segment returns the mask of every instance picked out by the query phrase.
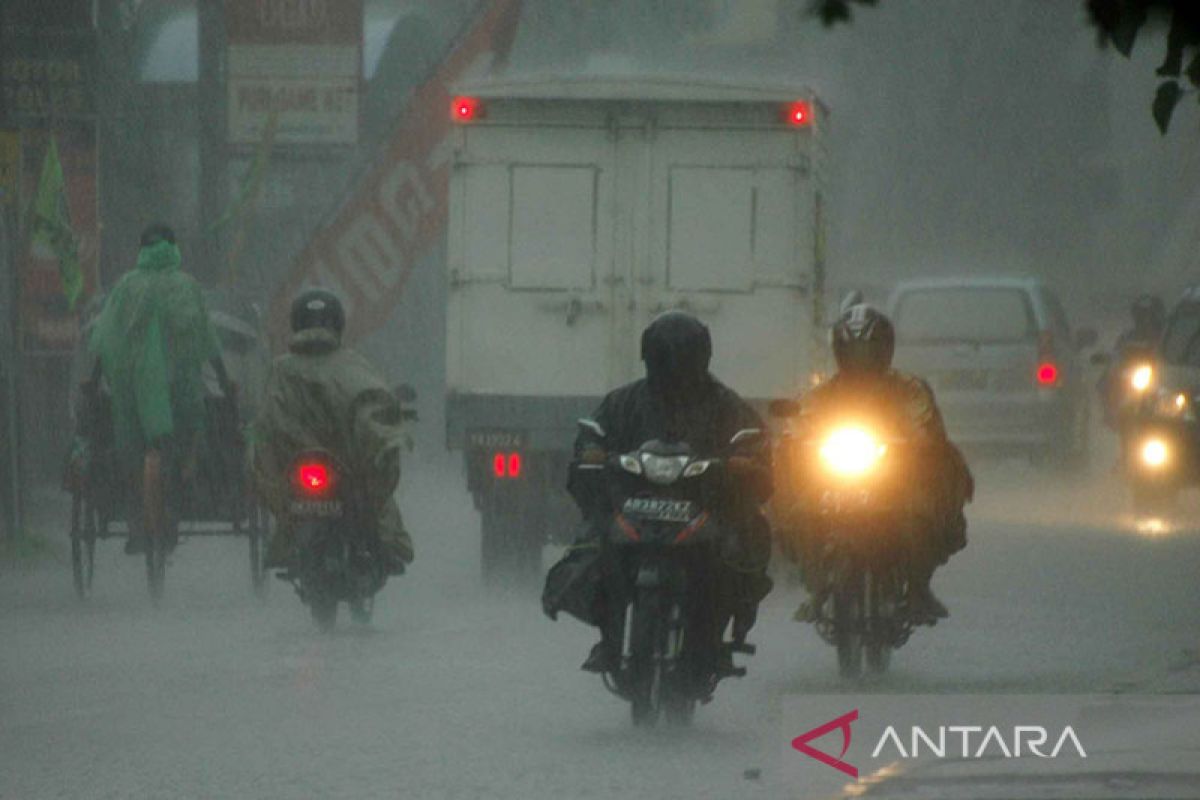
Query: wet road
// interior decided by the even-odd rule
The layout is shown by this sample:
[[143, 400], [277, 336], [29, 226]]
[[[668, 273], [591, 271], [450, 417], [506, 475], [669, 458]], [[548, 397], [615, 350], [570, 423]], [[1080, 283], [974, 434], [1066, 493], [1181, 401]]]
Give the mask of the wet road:
[[[798, 597], [783, 579], [764, 609], [749, 677], [721, 685], [714, 702], [698, 711], [694, 730], [668, 735], [632, 731], [626, 707], [577, 668], [593, 636], [573, 620], [548, 621], [540, 613], [535, 590], [495, 596], [477, 586], [477, 521], [451, 477], [408, 471], [403, 508], [419, 544], [412, 573], [385, 589], [372, 626], [321, 637], [288, 587], [276, 582], [264, 603], [251, 596], [242, 541], [185, 541], [173, 559], [164, 608], [150, 609], [139, 560], [124, 557], [115, 541], [98, 548], [95, 595], [85, 606], [73, 600], [66, 564], [0, 574], [0, 798], [521, 798], [704, 798], [797, 796], [781, 775], [782, 697], [807, 692], [1103, 691], [1115, 688], [1180, 691], [1200, 689], [1200, 535], [1186, 524], [1137, 523], [1125, 516], [1118, 485], [1102, 470], [1089, 482], [1062, 484], [1015, 462], [980, 469], [981, 497], [971, 512], [970, 546], [939, 573], [934, 586], [953, 612], [949, 621], [918, 633], [895, 658], [889, 676], [858, 688], [836, 679], [833, 654], [810, 630], [789, 621]], [[1186, 506], [1182, 517], [1200, 520], [1198, 503]]]

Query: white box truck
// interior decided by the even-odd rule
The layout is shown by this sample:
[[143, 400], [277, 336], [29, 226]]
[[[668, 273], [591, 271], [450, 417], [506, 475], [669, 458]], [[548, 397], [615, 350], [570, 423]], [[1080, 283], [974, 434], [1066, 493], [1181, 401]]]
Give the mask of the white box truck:
[[640, 332], [656, 314], [675, 307], [693, 312], [710, 327], [714, 342], [713, 373], [749, 400], [762, 402], [796, 393], [812, 374], [823, 290], [821, 168], [826, 111], [810, 91], [794, 88], [770, 89], [694, 80], [585, 78], [491, 80], [457, 88], [448, 223], [447, 446], [464, 451], [469, 489], [482, 516], [482, 560], [485, 577], [536, 571], [546, 539], [570, 537], [578, 519], [564, 488], [577, 417], [589, 415], [605, 392], [644, 375], [639, 356]]

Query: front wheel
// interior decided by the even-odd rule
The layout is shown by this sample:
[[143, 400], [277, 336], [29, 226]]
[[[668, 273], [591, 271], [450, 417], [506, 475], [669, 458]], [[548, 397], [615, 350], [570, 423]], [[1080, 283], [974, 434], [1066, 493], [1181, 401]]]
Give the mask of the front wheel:
[[649, 727], [655, 726], [663, 709], [664, 647], [659, 598], [653, 592], [641, 591], [635, 599], [631, 617], [629, 670], [630, 684], [631, 718], [634, 726]]
[[884, 673], [888, 670], [893, 649], [892, 638], [892, 629], [898, 615], [898, 605], [895, 588], [872, 574], [868, 574], [865, 581], [868, 595], [866, 604], [867, 616], [871, 623], [870, 635], [865, 647], [865, 657], [867, 672], [877, 675]]
[[855, 576], [833, 593], [833, 616], [835, 631], [835, 639], [840, 677], [854, 679], [861, 677], [863, 667], [864, 646], [863, 637], [863, 602], [861, 577]]
[[73, 495], [71, 519], [71, 554], [74, 586], [78, 599], [83, 600], [87, 599], [91, 593], [94, 569], [95, 532], [93, 518], [93, 511], [78, 491]]
[[1134, 513], [1140, 516], [1157, 516], [1170, 514], [1175, 508], [1177, 502], [1178, 490], [1175, 486], [1141, 481], [1135, 479], [1131, 486], [1131, 492]]
[[144, 455], [142, 494], [142, 520], [145, 545], [145, 557], [149, 594], [154, 605], [160, 603], [164, 595], [167, 542], [167, 515], [163, 461], [159, 450], [150, 450]]

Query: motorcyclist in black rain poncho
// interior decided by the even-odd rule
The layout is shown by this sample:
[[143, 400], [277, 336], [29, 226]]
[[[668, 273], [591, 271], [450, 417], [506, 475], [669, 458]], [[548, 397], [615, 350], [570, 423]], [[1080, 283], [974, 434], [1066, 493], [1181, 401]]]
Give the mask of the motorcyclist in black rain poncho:
[[[686, 443], [697, 453], [719, 455], [727, 452], [731, 438], [742, 429], [764, 429], [761, 418], [746, 402], [708, 373], [712, 345], [708, 327], [687, 313], [672, 311], [659, 315], [642, 334], [641, 351], [647, 377], [614, 390], [606, 396], [592, 417], [606, 433], [602, 444], [582, 431], [576, 441], [568, 488], [585, 516], [585, 531], [547, 577], [543, 599], [544, 610], [552, 619], [561, 610], [600, 628], [602, 638], [582, 666], [584, 670], [604, 673], [619, 664], [626, 596], [604, 546], [604, 532], [613, 512], [608, 499], [577, 479], [579, 463], [602, 463], [607, 455], [632, 451], [651, 439]], [[711, 607], [714, 637], [720, 637], [732, 617], [734, 641], [743, 642], [755, 619], [757, 606], [772, 585], [765, 573], [770, 552], [769, 528], [760, 508], [772, 492], [769, 449], [763, 444], [728, 458], [721, 513], [735, 531], [715, 568], [714, 595]]]

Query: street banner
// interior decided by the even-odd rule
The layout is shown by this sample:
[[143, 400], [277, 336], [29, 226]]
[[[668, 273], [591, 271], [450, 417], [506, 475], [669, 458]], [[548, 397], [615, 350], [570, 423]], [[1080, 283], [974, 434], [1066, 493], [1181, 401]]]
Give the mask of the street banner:
[[300, 3], [289, 0], [230, 0], [225, 5], [228, 52], [228, 141], [234, 145], [258, 145], [273, 115], [278, 114], [277, 143], [294, 145], [352, 145], [357, 143], [362, 72], [363, 0], [310, 0]]
[[[39, 186], [45, 187], [43, 176], [52, 143], [56, 146], [63, 191], [57, 196], [62, 204], [62, 214], [69, 215], [71, 233], [77, 245], [77, 255], [82, 284], [80, 295], [86, 298], [96, 285], [99, 248], [97, 175], [97, 141], [95, 124], [78, 123], [55, 128], [52, 139], [50, 131], [27, 129], [22, 136], [21, 169], [22, 193], [25, 198], [37, 197]], [[60, 270], [60, 251], [52, 240], [35, 235], [33, 207], [26, 212], [26, 243], [18, 257], [20, 331], [22, 349], [29, 354], [59, 354], [73, 351], [79, 339], [78, 306], [71, 308]]]
[[351, 341], [377, 330], [387, 321], [399, 301], [414, 265], [439, 241], [446, 225], [451, 152], [451, 86], [504, 60], [512, 46], [521, 0], [492, 0], [484, 5], [430, 76], [411, 96], [405, 112], [370, 169], [365, 170], [332, 217], [315, 233], [274, 295], [271, 318], [277, 340], [285, 333], [288, 306], [293, 295], [307, 285], [320, 285], [336, 290], [347, 303], [350, 323], [346, 336]]

